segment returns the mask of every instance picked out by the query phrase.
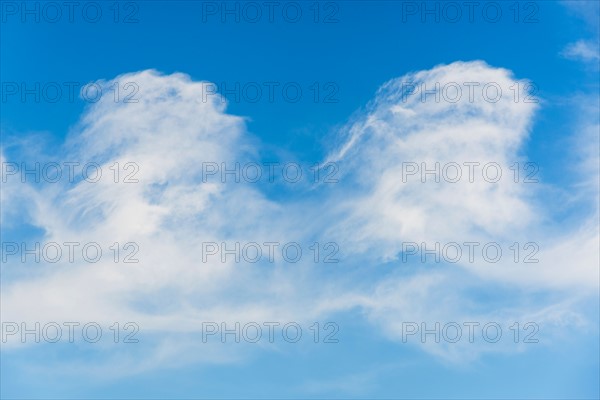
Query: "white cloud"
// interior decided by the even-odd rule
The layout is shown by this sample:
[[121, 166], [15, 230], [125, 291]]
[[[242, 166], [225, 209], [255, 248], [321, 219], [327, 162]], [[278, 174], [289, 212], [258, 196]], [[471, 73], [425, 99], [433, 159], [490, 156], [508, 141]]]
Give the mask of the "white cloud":
[[[510, 260], [496, 264], [484, 263], [468, 263], [463, 266], [482, 276], [522, 285], [577, 285], [597, 287], [594, 239], [598, 237], [592, 217], [581, 229], [563, 234], [544, 234], [552, 217], [547, 214], [549, 202], [543, 204], [536, 199], [544, 193], [542, 185], [515, 183], [512, 166], [515, 161], [522, 166], [526, 161], [521, 149], [528, 136], [534, 112], [538, 106], [537, 99], [527, 98], [525, 81], [519, 84], [519, 97], [515, 93], [518, 83], [507, 70], [492, 68], [481, 62], [457, 63], [407, 75], [389, 82], [383, 86], [364, 117], [347, 128], [348, 137], [329, 158], [340, 163], [346, 185], [331, 202], [330, 209], [338, 210], [339, 221], [327, 228], [328, 234], [336, 238], [345, 248], [358, 254], [372, 254], [381, 261], [397, 260], [404, 242], [426, 242], [431, 249], [435, 242], [498, 242], [508, 247], [513, 243], [539, 242], [541, 262], [526, 269]], [[433, 92], [423, 100], [419, 93], [406, 96], [407, 81], [430, 90], [438, 83], [440, 90], [455, 83], [480, 82], [473, 101], [465, 94], [458, 102], [436, 101]], [[409, 162], [432, 169], [437, 161], [441, 167], [453, 162], [462, 166], [463, 178], [455, 184], [441, 179], [437, 185], [430, 174], [428, 183], [423, 183], [420, 174], [402, 177]], [[503, 176], [496, 184], [482, 179], [480, 166], [472, 183], [467, 180], [465, 162], [479, 162], [481, 166], [494, 162], [500, 166]], [[481, 88], [488, 82], [501, 87], [502, 95], [496, 103], [485, 100]], [[571, 260], [573, 265], [566, 271], [562, 263], [555, 263], [559, 247], [563, 256]], [[353, 196], [346, 195], [352, 190]]]
[[593, 33], [597, 34], [600, 29], [600, 21], [598, 17], [600, 14], [600, 4], [595, 1], [566, 0], [561, 2], [567, 9], [579, 18], [583, 20], [591, 31]]
[[[346, 299], [361, 304], [371, 319], [398, 341], [400, 334], [399, 327], [403, 321], [427, 321], [430, 327], [436, 321], [489, 321], [522, 320], [530, 315], [537, 315], [538, 321], [544, 320], [542, 309], [567, 318], [580, 318], [581, 304], [597, 296], [599, 278], [598, 235], [598, 214], [594, 212], [577, 217], [572, 228], [566, 229], [565, 221], [554, 221], [551, 214], [555, 206], [552, 200], [539, 201], [548, 191], [547, 185], [514, 183], [512, 174], [492, 184], [480, 178], [471, 183], [464, 179], [456, 183], [430, 181], [424, 185], [418, 176], [402, 182], [403, 162], [427, 162], [430, 169], [434, 163], [498, 162], [504, 174], [511, 174], [513, 161], [526, 162], [522, 148], [528, 137], [537, 102], [516, 101], [515, 93], [517, 81], [509, 71], [490, 67], [481, 62], [457, 63], [403, 76], [384, 85], [364, 116], [345, 128], [346, 138], [328, 159], [339, 162], [344, 184], [328, 207], [337, 212], [335, 222], [324, 228], [341, 246], [368, 266], [385, 261], [403, 273], [390, 276], [377, 285], [374, 294]], [[485, 262], [479, 255], [475, 263], [465, 262], [465, 256], [456, 264], [418, 268], [401, 260], [402, 244], [408, 242], [425, 243], [430, 250], [437, 243], [464, 242], [499, 242], [505, 252], [500, 262]], [[435, 101], [435, 93], [428, 94], [423, 103], [419, 93], [406, 96], [406, 82], [425, 85], [426, 89], [463, 82], [498, 83], [504, 95], [494, 104], [480, 96], [471, 101], [464, 95], [459, 102]], [[477, 304], [477, 298], [468, 295], [475, 286], [489, 290], [515, 290], [525, 298], [534, 293], [569, 293], [563, 300], [557, 299], [524, 307], [502, 304]], [[593, 177], [597, 175], [597, 154], [588, 150], [582, 154], [586, 168], [572, 175], [577, 194], [592, 202], [598, 197]], [[421, 345], [429, 352], [451, 360], [466, 359], [486, 351], [508, 351], [507, 347], [491, 346], [451, 346], [429, 342]], [[538, 263], [515, 263], [508, 249], [514, 243], [536, 242], [539, 246]], [[586, 129], [585, 144], [597, 141], [597, 134], [589, 135], [594, 129]], [[525, 82], [521, 82], [518, 100], [527, 98]]]
[[[13, 204], [24, 202], [32, 224], [45, 230], [44, 242], [98, 242], [107, 253], [96, 265], [84, 262], [68, 263], [65, 256], [58, 264], [35, 268], [26, 281], [18, 278], [18, 272], [26, 267], [12, 257], [4, 267], [2, 297], [4, 321], [94, 321], [110, 325], [112, 321], [136, 321], [148, 331], [167, 331], [174, 332], [198, 330], [202, 321], [267, 321], [276, 317], [283, 318], [287, 311], [285, 303], [272, 300], [281, 297], [279, 280], [286, 282], [269, 268], [242, 268], [230, 258], [226, 264], [214, 259], [202, 264], [201, 242], [284, 241], [294, 229], [286, 229], [281, 206], [270, 201], [249, 184], [201, 182], [201, 162], [251, 160], [252, 151], [247, 142], [243, 119], [226, 114], [220, 101], [202, 101], [204, 83], [193, 82], [183, 74], [164, 76], [150, 70], [138, 73], [125, 75], [103, 84], [108, 86], [115, 82], [136, 82], [140, 88], [139, 103], [114, 103], [111, 98], [104, 98], [89, 108], [65, 145], [63, 153], [55, 156], [58, 160], [99, 163], [104, 173], [98, 183], [85, 182], [38, 185], [12, 184], [6, 187]], [[108, 247], [114, 243], [136, 242], [139, 246], [138, 264], [114, 263]], [[114, 183], [111, 165], [135, 162], [140, 168], [134, 177], [139, 183]], [[293, 287], [286, 287], [291, 291], [285, 295], [293, 299]]]
[[585, 62], [596, 62], [600, 60], [600, 51], [599, 44], [596, 42], [587, 41], [583, 40], [578, 41], [570, 44], [563, 50], [562, 54], [564, 57]]
[[[46, 230], [44, 241], [138, 242], [140, 264], [116, 264], [109, 258], [93, 265], [82, 263], [35, 268], [24, 278], [18, 272], [25, 267], [16, 261], [3, 266], [2, 293], [2, 321], [96, 321], [109, 325], [115, 321], [136, 321], [145, 330], [162, 338], [143, 363], [148, 367], [186, 354], [185, 360], [216, 362], [218, 353], [188, 350], [199, 348], [196, 338], [202, 321], [311, 321], [358, 307], [366, 312], [367, 318], [396, 340], [398, 315], [426, 321], [463, 318], [508, 319], [506, 313], [521, 317], [552, 307], [559, 316], [577, 312], [577, 304], [555, 300], [520, 308], [516, 305], [493, 311], [472, 306], [475, 299], [464, 294], [475, 285], [511, 288], [526, 298], [529, 291], [578, 292], [583, 299], [597, 288], [598, 227], [592, 219], [581, 222], [581, 228], [557, 234], [539, 196], [541, 190], [504, 180], [495, 185], [484, 181], [422, 185], [418, 180], [402, 183], [402, 162], [497, 162], [506, 174], [514, 161], [526, 161], [521, 149], [527, 139], [538, 103], [527, 101], [526, 81], [515, 79], [509, 71], [478, 62], [459, 62], [404, 76], [384, 84], [366, 113], [347, 127], [344, 141], [327, 158], [340, 164], [341, 182], [328, 194], [317, 193], [315, 199], [271, 200], [253, 184], [203, 183], [199, 176], [202, 161], [253, 161], [257, 153], [242, 118], [226, 114], [221, 102], [203, 102], [203, 85], [182, 74], [164, 76], [152, 70], [124, 75], [103, 83], [138, 82], [140, 103], [114, 103], [110, 97], [90, 106], [57, 157], [64, 160], [101, 163], [105, 172], [114, 163], [137, 162], [139, 183], [115, 184], [108, 173], [96, 184], [81, 182], [73, 185], [5, 186], [2, 206], [25, 203], [31, 223]], [[376, 267], [385, 261], [397, 262], [402, 242], [496, 241], [506, 244], [533, 240], [540, 242], [540, 264], [522, 266], [507, 261], [493, 265], [460, 263], [435, 272], [423, 270], [419, 264], [402, 266], [403, 275], [377, 276]], [[199, 261], [202, 241], [312, 241], [338, 241], [344, 266], [327, 274], [308, 262], [254, 266]], [[407, 95], [405, 83], [436, 85], [476, 82], [473, 99], [465, 87], [459, 101], [421, 101], [419, 94]], [[445, 358], [454, 358], [455, 349], [429, 345], [424, 349]], [[372, 286], [355, 277], [361, 274], [374, 276]], [[3, 210], [3, 226], [16, 216]], [[501, 88], [501, 96], [496, 99], [495, 88]], [[229, 354], [223, 353], [223, 359], [237, 359]], [[482, 350], [470, 348], [477, 356]]]
[[567, 58], [587, 63], [597, 69], [600, 61], [600, 43], [598, 39], [600, 32], [600, 20], [598, 17], [600, 14], [600, 3], [596, 1], [563, 1], [562, 3], [567, 9], [584, 22], [582, 26], [582, 33], [587, 33], [593, 39], [581, 39], [573, 43], [570, 43], [562, 50], [561, 55]]

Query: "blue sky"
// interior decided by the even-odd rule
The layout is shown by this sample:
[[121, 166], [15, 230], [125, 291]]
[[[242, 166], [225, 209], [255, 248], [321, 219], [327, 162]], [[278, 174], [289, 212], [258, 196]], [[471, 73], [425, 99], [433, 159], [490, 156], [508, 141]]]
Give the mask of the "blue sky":
[[[25, 262], [13, 255], [2, 261], [2, 330], [8, 322], [98, 322], [107, 334], [112, 323], [137, 322], [139, 343], [81, 342], [39, 343], [2, 341], [1, 398], [598, 398], [600, 370], [598, 280], [598, 172], [599, 8], [595, 1], [481, 2], [500, 7], [502, 15], [496, 23], [488, 21], [478, 8], [469, 22], [466, 2], [456, 2], [464, 13], [457, 23], [420, 14], [423, 3], [392, 1], [291, 2], [303, 11], [299, 22], [289, 22], [277, 7], [271, 23], [264, 12], [258, 24], [220, 13], [221, 2], [181, 1], [120, 2], [116, 23], [114, 3], [101, 3], [102, 17], [92, 24], [76, 8], [73, 23], [64, 14], [57, 23], [47, 22], [46, 2], [27, 2], [41, 11], [39, 23], [32, 14], [21, 15], [22, 2], [3, 2], [1, 27], [2, 149], [3, 175], [6, 163], [98, 162], [109, 179], [113, 162], [138, 164], [139, 184], [68, 182], [22, 182], [13, 175], [2, 177], [2, 252], [7, 253], [6, 243], [68, 241], [139, 244], [139, 264], [68, 262], [54, 264]], [[532, 185], [482, 182], [440, 185], [402, 182], [397, 171], [406, 162], [499, 162], [507, 178], [512, 163], [535, 162], [540, 182]], [[402, 261], [402, 243], [464, 242], [469, 241], [512, 243], [538, 243], [540, 264], [515, 264], [508, 255], [499, 264]], [[339, 263], [304, 262], [200, 263], [200, 250], [205, 242], [299, 242], [307, 255], [312, 242], [337, 244]], [[203, 182], [202, 162], [272, 162], [301, 164], [307, 174], [315, 163], [333, 162], [338, 168], [339, 183]], [[234, 322], [296, 321], [304, 330], [299, 343], [202, 343], [202, 321]], [[505, 90], [501, 101], [450, 104], [399, 100], [402, 82], [498, 82]], [[402, 322], [474, 322], [502, 324], [504, 335], [500, 342], [450, 343], [401, 339]], [[97, 104], [61, 95], [56, 102], [10, 93], [9, 87], [96, 82], [108, 93]], [[264, 91], [256, 103], [242, 93], [239, 100], [221, 89], [276, 82], [273, 102]], [[514, 343], [509, 325], [533, 321], [539, 326], [538, 343]], [[139, 89], [139, 103], [112, 102], [109, 87], [133, 81]], [[337, 343], [313, 343], [310, 325], [332, 321], [338, 325]], [[515, 83], [533, 82], [535, 103], [517, 102], [507, 96]], [[228, 102], [197, 102], [215, 83]], [[298, 102], [287, 101], [280, 89], [287, 84], [303, 89]], [[425, 7], [442, 10], [446, 3], [430, 2]], [[226, 7], [245, 9], [248, 3], [230, 2]]]

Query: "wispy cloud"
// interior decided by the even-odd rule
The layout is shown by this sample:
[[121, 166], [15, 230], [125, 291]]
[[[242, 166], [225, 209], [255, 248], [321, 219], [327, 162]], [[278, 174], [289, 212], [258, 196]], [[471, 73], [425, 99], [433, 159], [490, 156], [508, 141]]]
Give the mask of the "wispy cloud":
[[598, 42], [595, 42], [583, 40], [578, 41], [570, 44], [563, 50], [562, 55], [567, 58], [581, 61], [586, 62], [594, 62], [600, 61], [600, 46]]
[[[137, 82], [141, 90], [139, 103], [122, 104], [103, 99], [88, 108], [62, 149], [54, 157], [62, 160], [95, 161], [107, 171], [115, 162], [139, 164], [138, 183], [114, 185], [112, 174], [103, 176], [97, 183], [82, 182], [53, 185], [9, 185], [3, 189], [3, 206], [25, 204], [25, 214], [3, 213], [3, 226], [20, 219], [44, 230], [44, 241], [62, 242], [71, 241], [109, 243], [135, 241], [139, 246], [139, 264], [115, 264], [109, 256], [96, 264], [60, 263], [47, 268], [33, 268], [25, 277], [19, 272], [23, 265], [13, 260], [2, 267], [2, 321], [60, 321], [81, 320], [105, 322], [132, 320], [156, 336], [142, 363], [146, 369], [173, 360], [214, 362], [235, 359], [228, 350], [200, 351], [196, 340], [202, 321], [308, 321], [358, 308], [364, 312], [365, 322], [384, 327], [385, 336], [398, 340], [398, 315], [426, 321], [472, 319], [509, 319], [508, 314], [523, 317], [551, 308], [559, 320], [578, 314], [579, 303], [563, 301], [574, 293], [584, 302], [598, 287], [597, 254], [598, 232], [592, 218], [580, 221], [581, 228], [557, 234], [537, 191], [507, 180], [494, 184], [485, 181], [433, 184], [402, 180], [402, 162], [496, 162], [506, 172], [514, 162], [527, 160], [522, 152], [539, 105], [526, 89], [527, 81], [514, 78], [510, 71], [480, 62], [459, 62], [409, 74], [384, 84], [366, 111], [342, 131], [343, 139], [326, 159], [339, 163], [341, 178], [334, 190], [312, 192], [308, 197], [271, 200], [256, 184], [228, 182], [203, 182], [200, 171], [202, 161], [257, 161], [258, 150], [241, 117], [227, 114], [223, 103], [203, 100], [203, 84], [183, 74], [163, 75], [151, 70], [124, 75], [101, 84], [108, 87], [116, 80]], [[493, 265], [460, 263], [426, 271], [418, 261], [401, 266], [402, 273], [380, 274], [373, 272], [384, 263], [397, 263], [404, 242], [497, 241], [505, 245], [534, 239], [540, 242], [540, 263], [524, 268], [507, 260]], [[243, 265], [220, 261], [201, 262], [200, 248], [205, 241], [312, 241], [324, 239], [339, 243], [343, 267], [328, 273], [306, 260], [290, 266], [279, 259], [272, 265]], [[515, 292], [527, 300], [531, 290], [550, 294], [545, 301], [530, 302], [526, 307], [476, 304], [477, 298], [468, 294], [476, 287]], [[436, 92], [425, 96], [405, 91], [411, 85], [430, 89], [458, 82], [473, 84], [473, 98], [467, 87], [458, 101], [435, 101]], [[426, 344], [423, 349], [444, 359], [461, 359], [462, 353], [441, 344]], [[474, 358], [487, 350], [470, 346]], [[371, 275], [369, 283], [359, 277]]]

